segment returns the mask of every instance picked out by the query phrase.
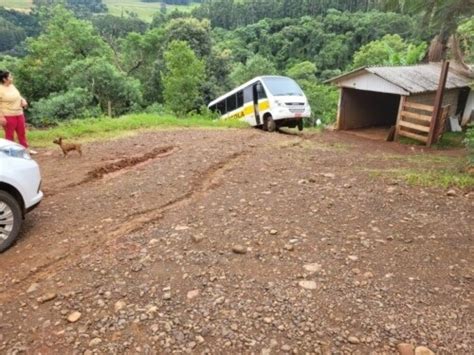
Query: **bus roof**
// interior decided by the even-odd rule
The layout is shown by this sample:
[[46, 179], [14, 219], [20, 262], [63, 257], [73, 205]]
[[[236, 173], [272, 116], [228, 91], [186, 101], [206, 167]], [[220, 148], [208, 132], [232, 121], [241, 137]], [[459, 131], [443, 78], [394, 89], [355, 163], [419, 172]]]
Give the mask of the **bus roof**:
[[209, 107], [226, 98], [229, 96], [234, 94], [255, 83], [256, 81], [261, 80], [267, 78], [273, 78], [278, 77], [283, 78], [287, 78], [289, 77], [274, 75], [269, 75], [265, 76], [259, 76], [252, 79], [248, 81], [234, 89], [215, 99], [208, 104], [208, 108]]

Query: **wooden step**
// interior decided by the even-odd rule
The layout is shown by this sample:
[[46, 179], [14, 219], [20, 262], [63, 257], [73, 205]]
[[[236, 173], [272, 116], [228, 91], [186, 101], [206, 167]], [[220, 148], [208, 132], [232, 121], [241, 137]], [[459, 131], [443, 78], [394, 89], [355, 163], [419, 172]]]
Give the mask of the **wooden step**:
[[398, 134], [401, 136], [403, 136], [417, 140], [422, 142], [425, 143], [428, 141], [428, 137], [413, 133], [400, 129]]

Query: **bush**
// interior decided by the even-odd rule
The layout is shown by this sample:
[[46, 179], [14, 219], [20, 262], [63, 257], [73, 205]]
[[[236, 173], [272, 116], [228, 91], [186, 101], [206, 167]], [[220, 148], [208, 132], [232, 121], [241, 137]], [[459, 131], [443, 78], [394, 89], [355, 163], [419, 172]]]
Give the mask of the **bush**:
[[166, 110], [163, 104], [159, 103], [154, 103], [148, 106], [144, 109], [144, 113], [153, 114], [165, 114], [166, 112]]
[[323, 124], [330, 124], [334, 122], [337, 116], [338, 90], [336, 87], [318, 83], [315, 81], [303, 80], [299, 82], [309, 102], [312, 111], [312, 115], [309, 126], [314, 126], [317, 119], [321, 120]]
[[92, 96], [86, 89], [80, 88], [75, 88], [64, 93], [54, 93], [43, 99], [41, 99], [33, 104], [29, 114], [31, 123], [36, 126], [48, 126], [56, 124], [59, 122], [77, 118], [81, 118], [98, 116], [100, 113], [100, 109], [92, 107]]

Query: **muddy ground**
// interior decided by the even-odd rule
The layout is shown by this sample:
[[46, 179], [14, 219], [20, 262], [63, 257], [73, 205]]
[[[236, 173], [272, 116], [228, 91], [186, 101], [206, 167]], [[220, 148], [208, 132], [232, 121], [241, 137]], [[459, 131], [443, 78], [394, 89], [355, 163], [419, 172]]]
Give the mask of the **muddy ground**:
[[403, 342], [426, 346], [438, 353], [473, 354], [472, 306], [474, 201], [472, 192], [457, 190], [454, 196], [448, 196], [445, 189], [414, 187], [380, 171], [411, 167], [418, 158], [428, 160], [437, 155], [460, 155], [461, 151], [441, 152], [364, 139], [343, 133], [268, 134], [254, 129], [231, 130], [194, 130], [155, 131], [132, 137], [85, 144], [82, 159], [72, 153], [64, 160], [58, 149], [42, 149], [37, 159], [42, 169], [45, 198], [40, 207], [28, 216], [21, 237], [11, 249], [0, 255], [0, 353], [57, 354], [129, 353], [258, 353], [396, 353], [396, 345]]

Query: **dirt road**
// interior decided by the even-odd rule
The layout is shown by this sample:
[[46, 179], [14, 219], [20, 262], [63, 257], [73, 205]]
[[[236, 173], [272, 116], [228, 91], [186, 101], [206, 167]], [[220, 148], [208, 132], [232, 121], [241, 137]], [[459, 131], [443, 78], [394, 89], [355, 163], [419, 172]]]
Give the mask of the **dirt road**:
[[290, 135], [247, 130], [171, 130], [108, 141], [85, 144], [83, 159], [73, 155], [63, 160], [58, 150], [44, 150], [37, 156], [43, 172], [45, 199], [41, 206], [28, 216], [20, 241], [0, 257], [0, 353], [60, 354], [127, 353], [263, 353], [395, 353], [397, 344], [403, 342], [424, 345], [436, 352], [473, 353], [472, 310], [474, 198], [464, 190], [448, 197], [444, 189], [412, 187], [376, 171], [410, 166], [414, 161], [403, 157], [439, 154], [392, 143], [373, 142], [341, 133]]

